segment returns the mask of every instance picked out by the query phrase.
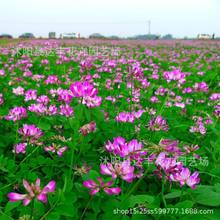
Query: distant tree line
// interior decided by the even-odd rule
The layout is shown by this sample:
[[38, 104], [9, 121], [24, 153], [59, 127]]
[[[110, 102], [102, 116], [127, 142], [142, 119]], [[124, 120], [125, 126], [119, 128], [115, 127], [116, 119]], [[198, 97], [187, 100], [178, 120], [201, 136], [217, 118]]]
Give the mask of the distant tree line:
[[99, 33], [94, 33], [89, 36], [89, 38], [96, 39], [121, 39], [138, 40], [151, 40], [164, 39], [168, 40], [173, 39], [173, 36], [171, 34], [167, 34], [163, 36], [158, 35], [154, 34], [140, 35], [133, 36], [131, 37], [123, 38], [115, 35], [109, 36], [105, 36]]
[[[94, 33], [88, 36], [90, 37], [88, 38], [93, 39], [112, 39], [116, 40], [120, 39], [137, 40], [156, 40], [158, 39], [169, 40], [176, 39], [171, 35], [173, 34], [166, 34], [162, 36], [160, 35], [153, 34], [139, 35], [128, 37], [120, 37], [116, 35], [106, 36], [103, 35], [99, 33]], [[35, 36], [31, 33], [25, 33], [21, 35], [20, 34], [19, 38], [35, 38]], [[13, 38], [13, 36], [8, 34], [2, 34], [1, 33], [0, 38]], [[182, 39], [186, 39], [191, 40], [196, 38], [191, 38], [185, 37]], [[220, 40], [220, 37], [215, 37], [216, 40]]]

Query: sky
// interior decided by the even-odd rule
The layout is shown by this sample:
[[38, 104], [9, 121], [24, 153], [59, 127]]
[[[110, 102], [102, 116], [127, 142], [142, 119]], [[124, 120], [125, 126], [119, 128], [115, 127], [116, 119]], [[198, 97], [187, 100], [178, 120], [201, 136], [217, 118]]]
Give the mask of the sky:
[[200, 33], [211, 34], [215, 33], [216, 36], [220, 36], [220, 0], [129, 0], [76, 0], [0, 0], [0, 34], [7, 33], [16, 37], [25, 32], [30, 32], [37, 36], [47, 37], [50, 31], [56, 32], [57, 36], [61, 33], [78, 33], [86, 37], [93, 33], [100, 33], [107, 36], [116, 35], [123, 37], [132, 36], [140, 34], [147, 34], [149, 31], [149, 20], [151, 21], [150, 30], [152, 34], [157, 34], [164, 35], [169, 33], [176, 37], [195, 37]]

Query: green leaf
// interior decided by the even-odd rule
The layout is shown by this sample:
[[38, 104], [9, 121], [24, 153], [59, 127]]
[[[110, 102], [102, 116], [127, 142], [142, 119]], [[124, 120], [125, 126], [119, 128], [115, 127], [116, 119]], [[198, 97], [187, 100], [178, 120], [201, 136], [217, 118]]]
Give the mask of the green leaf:
[[91, 171], [87, 174], [83, 176], [83, 180], [86, 180], [91, 179], [96, 181], [97, 177], [101, 176], [100, 175], [97, 171], [93, 170], [89, 170]]
[[126, 202], [126, 206], [129, 207], [133, 207], [138, 204], [148, 203], [150, 204], [154, 202], [154, 197], [149, 195], [135, 195], [130, 196]]
[[40, 216], [44, 214], [45, 212], [45, 208], [44, 204], [43, 204], [37, 200], [35, 200], [34, 203], [34, 209], [36, 214], [34, 215]]
[[214, 187], [215, 190], [220, 193], [220, 183], [216, 183]]
[[219, 192], [209, 191], [205, 191], [207, 192], [198, 195], [195, 199], [196, 202], [203, 205], [212, 206], [220, 206], [220, 194]]
[[74, 206], [70, 204], [65, 204], [67, 203], [60, 205], [56, 207], [56, 212], [60, 214], [58, 215], [61, 215], [69, 217], [74, 217], [76, 214], [76, 210]]
[[182, 192], [179, 190], [175, 191], [174, 191], [165, 195], [165, 197], [164, 195], [165, 199], [172, 199], [177, 198], [181, 196], [181, 194], [184, 195], [186, 194], [186, 192]]
[[38, 125], [39, 128], [46, 131], [49, 130], [50, 130], [51, 126], [48, 122], [44, 121], [40, 121]]
[[60, 214], [55, 211], [50, 213], [49, 213], [45, 219], [46, 220], [60, 220]]
[[185, 200], [185, 201], [180, 202], [175, 205], [176, 208], [192, 208], [194, 203], [193, 202], [189, 200]]
[[6, 214], [5, 213], [1, 213], [0, 220], [12, 220], [12, 218]]
[[19, 206], [21, 203], [20, 201], [16, 202], [9, 202], [7, 203], [4, 211], [5, 211], [5, 213], [9, 212]]

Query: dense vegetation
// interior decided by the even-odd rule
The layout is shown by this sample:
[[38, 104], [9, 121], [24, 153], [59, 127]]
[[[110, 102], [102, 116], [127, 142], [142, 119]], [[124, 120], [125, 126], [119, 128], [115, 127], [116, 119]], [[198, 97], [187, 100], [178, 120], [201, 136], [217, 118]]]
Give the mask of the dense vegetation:
[[110, 41], [97, 43], [96, 41], [71, 42], [47, 41], [43, 40], [17, 44], [16, 46], [5, 46], [0, 48], [0, 211], [0, 220], [21, 219], [45, 219], [50, 220], [67, 219], [115, 219], [131, 220], [146, 219], [220, 219], [220, 165], [220, 126], [218, 121], [220, 113], [220, 58], [219, 54], [220, 44], [216, 42], [159, 41], [149, 42]]

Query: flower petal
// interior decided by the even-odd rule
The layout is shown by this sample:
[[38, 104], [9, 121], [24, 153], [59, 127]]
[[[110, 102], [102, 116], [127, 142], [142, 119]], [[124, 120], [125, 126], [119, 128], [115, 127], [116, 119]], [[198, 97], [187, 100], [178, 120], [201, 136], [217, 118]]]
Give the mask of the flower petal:
[[25, 198], [23, 201], [23, 205], [26, 206], [31, 202], [31, 198]]
[[38, 195], [37, 198], [38, 200], [44, 203], [47, 203], [47, 195], [44, 193], [42, 193]]
[[31, 187], [28, 182], [24, 179], [23, 180], [23, 184], [26, 190], [27, 190], [31, 197], [35, 196], [34, 195], [34, 192], [33, 192]]
[[14, 202], [25, 199], [27, 195], [26, 194], [22, 194], [11, 192], [9, 193], [8, 193], [7, 197], [8, 197], [10, 202]]
[[51, 181], [43, 188], [42, 193], [54, 192], [56, 187], [56, 182], [53, 180]]
[[87, 180], [89, 181], [84, 181], [83, 184], [86, 188], [95, 188], [97, 186], [97, 182], [96, 184], [93, 180]]
[[115, 194], [116, 195], [120, 194], [121, 190], [121, 188], [117, 187], [113, 188], [105, 188], [104, 190], [107, 194], [111, 195]]
[[95, 188], [95, 189], [90, 190], [90, 195], [94, 195], [99, 192], [100, 189], [99, 188]]

